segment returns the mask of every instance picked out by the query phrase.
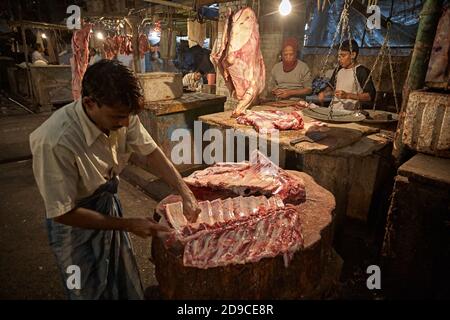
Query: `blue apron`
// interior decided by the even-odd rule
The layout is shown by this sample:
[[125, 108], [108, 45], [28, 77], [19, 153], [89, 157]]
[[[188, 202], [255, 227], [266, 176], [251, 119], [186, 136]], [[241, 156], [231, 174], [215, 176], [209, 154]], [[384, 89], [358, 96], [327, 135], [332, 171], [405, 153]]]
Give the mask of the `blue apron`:
[[[63, 279], [65, 288], [69, 299], [77, 300], [108, 299], [143, 299], [144, 295], [138, 269], [129, 235], [127, 232], [110, 230], [98, 230], [77, 228], [55, 222], [53, 219], [47, 219], [47, 223], [50, 245], [56, 257]], [[87, 208], [112, 217], [122, 217], [122, 208], [117, 193], [119, 179], [114, 177], [95, 191], [93, 195], [79, 201], [77, 207]], [[80, 281], [80, 288], [73, 288], [75, 283], [74, 278], [75, 274], [74, 267], [69, 266], [79, 267]]]

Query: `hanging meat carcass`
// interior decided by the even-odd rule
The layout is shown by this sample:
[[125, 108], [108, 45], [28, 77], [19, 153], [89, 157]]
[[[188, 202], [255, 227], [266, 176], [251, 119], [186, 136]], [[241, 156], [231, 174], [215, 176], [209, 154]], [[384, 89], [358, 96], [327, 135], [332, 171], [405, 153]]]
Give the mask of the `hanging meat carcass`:
[[106, 59], [112, 60], [110, 59], [112, 59], [116, 56], [118, 52], [118, 48], [114, 38], [109, 36], [107, 37], [106, 37], [103, 45]]
[[82, 29], [78, 30], [73, 33], [72, 42], [73, 57], [70, 59], [72, 72], [72, 92], [74, 100], [80, 99], [81, 94], [81, 84], [83, 76], [88, 66], [89, 60], [89, 43], [90, 33], [92, 25], [90, 24], [85, 24]]
[[145, 53], [149, 51], [150, 51], [149, 41], [146, 35], [144, 34], [140, 34], [139, 37], [139, 51], [141, 59], [143, 56], [144, 58]]
[[221, 41], [214, 52], [211, 55], [211, 61], [215, 64], [222, 75], [231, 94], [238, 100], [238, 103], [232, 115], [236, 117], [245, 113], [248, 108], [255, 102], [259, 94], [263, 91], [265, 84], [265, 67], [260, 48], [260, 39], [257, 19], [255, 13], [251, 8], [247, 7], [238, 11], [232, 15], [229, 9], [225, 24]]

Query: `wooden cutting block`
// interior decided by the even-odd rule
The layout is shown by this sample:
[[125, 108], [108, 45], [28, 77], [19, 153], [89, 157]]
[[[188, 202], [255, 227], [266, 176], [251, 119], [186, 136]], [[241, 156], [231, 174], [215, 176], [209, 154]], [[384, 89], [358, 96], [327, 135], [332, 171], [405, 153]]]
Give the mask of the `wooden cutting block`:
[[166, 248], [160, 239], [156, 238], [152, 241], [152, 255], [155, 266], [155, 272], [162, 298], [167, 299], [316, 299], [322, 297], [333, 288], [338, 281], [342, 265], [342, 259], [337, 255], [332, 246], [335, 200], [333, 195], [314, 181], [312, 177], [304, 173], [295, 171], [287, 171], [305, 182], [307, 198], [305, 202], [297, 206], [302, 223], [302, 231], [304, 242], [303, 248], [297, 251], [287, 268], [281, 255], [271, 258], [265, 258], [255, 263], [240, 264], [204, 269], [183, 266], [183, 251], [175, 252]]

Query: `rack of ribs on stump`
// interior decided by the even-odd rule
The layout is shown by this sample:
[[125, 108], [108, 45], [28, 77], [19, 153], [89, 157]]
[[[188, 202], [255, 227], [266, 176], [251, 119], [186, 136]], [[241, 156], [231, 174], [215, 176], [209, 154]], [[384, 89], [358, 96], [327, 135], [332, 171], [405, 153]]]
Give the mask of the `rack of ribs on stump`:
[[160, 221], [173, 229], [168, 236], [154, 238], [152, 242], [152, 255], [161, 296], [166, 299], [283, 299], [318, 298], [339, 279], [341, 261], [332, 248], [332, 223], [335, 204], [333, 195], [317, 184], [309, 175], [300, 172], [283, 170], [255, 151], [248, 163], [219, 163], [204, 170], [195, 172], [184, 179], [194, 191], [202, 211], [194, 224], [184, 218], [181, 198], [177, 195], [170, 195], [159, 203], [156, 210], [162, 217]]

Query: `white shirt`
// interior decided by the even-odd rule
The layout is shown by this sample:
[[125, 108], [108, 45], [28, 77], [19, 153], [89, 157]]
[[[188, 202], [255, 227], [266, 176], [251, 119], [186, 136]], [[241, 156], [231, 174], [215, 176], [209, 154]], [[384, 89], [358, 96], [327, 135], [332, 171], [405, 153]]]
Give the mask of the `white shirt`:
[[147, 155], [154, 151], [157, 145], [140, 122], [138, 116], [134, 115], [130, 116], [129, 126], [111, 132], [109, 136], [103, 133], [88, 117], [82, 107], [81, 100], [77, 100], [58, 110], [30, 135], [30, 145], [33, 157], [33, 171], [40, 193], [44, 200], [47, 218], [52, 218], [62, 215], [75, 208], [77, 201], [93, 194], [96, 189], [114, 176], [119, 174], [127, 162], [131, 152], [136, 152], [142, 155]]
[[200, 76], [200, 78], [199, 80], [195, 80], [195, 73], [193, 72], [185, 75], [182, 80], [183, 84], [183, 86], [187, 87], [192, 90], [201, 91], [203, 80]]
[[41, 61], [46, 62], [44, 63], [48, 63], [48, 62], [44, 57], [39, 51], [35, 50], [32, 54], [32, 63], [36, 63], [35, 62], [40, 60]]
[[[356, 77], [356, 69], [359, 65], [353, 68], [349, 69], [341, 68], [338, 72], [336, 78], [336, 91], [341, 90], [350, 93], [356, 94], [362, 92], [362, 90]], [[333, 104], [333, 109], [337, 109], [356, 110], [357, 100], [349, 99], [340, 99], [341, 101], [334, 96], [332, 102]]]

